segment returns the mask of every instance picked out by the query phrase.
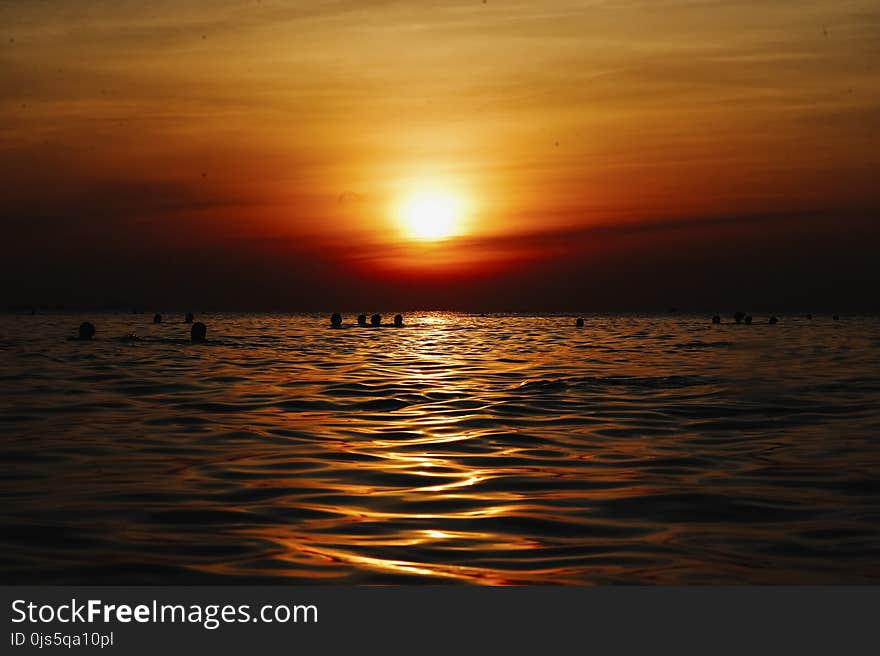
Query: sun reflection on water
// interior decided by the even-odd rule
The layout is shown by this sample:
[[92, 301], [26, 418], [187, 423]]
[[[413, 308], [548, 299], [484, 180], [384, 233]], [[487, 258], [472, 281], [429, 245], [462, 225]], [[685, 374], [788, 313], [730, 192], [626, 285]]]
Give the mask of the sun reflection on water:
[[[874, 323], [852, 330], [830, 326], [720, 329], [697, 319], [597, 318], [575, 331], [567, 318], [503, 317], [429, 314], [407, 317], [407, 329], [326, 329], [324, 317], [222, 316], [208, 318], [215, 341], [198, 350], [173, 340], [174, 326], [151, 326], [142, 343], [127, 345], [107, 340], [74, 351], [62, 337], [43, 344], [41, 331], [23, 332], [21, 353], [10, 359], [10, 374], [22, 382], [13, 413], [24, 420], [2, 455], [18, 464], [14, 503], [4, 503], [5, 524], [26, 529], [35, 522], [63, 523], [65, 539], [91, 546], [63, 550], [63, 563], [140, 582], [157, 570], [250, 580], [379, 583], [429, 580], [492, 584], [605, 582], [780, 581], [807, 570], [810, 581], [878, 575], [878, 563], [862, 561], [851, 573], [845, 560], [800, 559], [772, 549], [793, 537], [815, 549], [848, 549], [871, 534], [864, 519], [874, 511], [866, 481], [880, 479], [871, 389], [840, 385], [835, 370], [869, 381], [880, 332]], [[15, 572], [57, 567], [60, 556], [44, 545], [20, 549]], [[79, 394], [47, 396], [46, 378]], [[772, 389], [751, 380], [768, 375], [785, 370]], [[103, 330], [125, 334], [127, 318]], [[826, 437], [846, 433], [846, 450]], [[49, 464], [32, 459], [35, 447]]]

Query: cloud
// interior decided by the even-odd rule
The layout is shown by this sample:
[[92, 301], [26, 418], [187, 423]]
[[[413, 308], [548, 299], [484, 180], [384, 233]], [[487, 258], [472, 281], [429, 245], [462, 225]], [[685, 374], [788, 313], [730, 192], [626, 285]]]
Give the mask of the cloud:
[[[878, 236], [868, 217], [876, 217], [880, 90], [874, 64], [880, 51], [880, 9], [870, 0], [843, 3], [669, 0], [452, 2], [262, 1], [159, 0], [155, 3], [84, 0], [61, 9], [58, 2], [8, 0], [0, 5], [0, 102], [0, 221], [4, 275], [23, 279], [12, 293], [26, 300], [101, 302], [107, 294], [185, 302], [191, 297], [238, 307], [308, 308], [320, 303], [403, 302], [453, 307], [516, 304], [597, 306], [710, 303], [732, 297], [789, 302], [799, 294], [857, 303], [857, 281], [877, 279], [866, 263]], [[475, 235], [421, 253], [388, 235], [382, 206], [416, 170], [459, 176], [481, 206]]]

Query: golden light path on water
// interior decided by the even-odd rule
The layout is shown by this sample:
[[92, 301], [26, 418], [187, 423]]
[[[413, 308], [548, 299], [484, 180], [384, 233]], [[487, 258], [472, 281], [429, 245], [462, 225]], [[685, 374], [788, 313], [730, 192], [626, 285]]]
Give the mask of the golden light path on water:
[[[184, 323], [153, 325], [137, 315], [98, 315], [96, 341], [84, 345], [64, 340], [82, 316], [4, 317], [3, 460], [17, 465], [2, 487], [4, 540], [12, 546], [0, 573], [8, 580], [77, 580], [151, 583], [216, 581], [357, 583], [448, 582], [491, 584], [547, 583], [830, 582], [878, 580], [880, 455], [875, 438], [880, 381], [871, 365], [880, 347], [878, 320], [783, 317], [780, 325], [714, 326], [699, 316], [588, 316], [585, 329], [576, 329], [570, 316], [479, 316], [429, 313], [406, 316], [407, 328], [329, 328], [323, 315], [205, 315], [210, 343], [189, 345]], [[115, 339], [134, 328], [144, 339], [131, 344]]]
[[[410, 412], [401, 411], [399, 428], [414, 436], [404, 440], [372, 440], [357, 452], [375, 459], [368, 468], [376, 468], [381, 472], [401, 473], [425, 478], [422, 485], [416, 484], [409, 490], [408, 497], [415, 499], [427, 495], [432, 499], [466, 500], [475, 496], [466, 489], [492, 477], [492, 469], [470, 467], [430, 451], [412, 454], [395, 450], [410, 447], [430, 449], [432, 445], [449, 444], [470, 439], [468, 433], [454, 432], [458, 421], [455, 417], [436, 416], [418, 409]], [[401, 573], [497, 584], [508, 582], [503, 578], [489, 576], [478, 568], [455, 565], [439, 566], [364, 556], [338, 549], [328, 549], [311, 545], [311, 537], [259, 531], [250, 534], [279, 542], [288, 554], [304, 554], [332, 564], [347, 563], [355, 566]], [[463, 531], [452, 532], [433, 529], [417, 529], [389, 540], [376, 540], [369, 538], [359, 543], [365, 546], [387, 546], [408, 547], [443, 542], [479, 539], [492, 549], [512, 549], [515, 545], [508, 540], [494, 542], [492, 534]], [[353, 522], [362, 521], [396, 522], [414, 519], [439, 522], [451, 515], [409, 514], [370, 511], [365, 508], [350, 509], [349, 515]], [[412, 369], [412, 378], [453, 396], [461, 392], [445, 372], [425, 372], [417, 365], [421, 359], [430, 364], [430, 354], [416, 353], [416, 361]], [[452, 514], [451, 516], [465, 520], [501, 515], [516, 508], [500, 505]], [[397, 494], [396, 490], [384, 491], [370, 486], [348, 490], [352, 497]], [[339, 507], [311, 506], [317, 512], [339, 512]], [[425, 325], [439, 324], [442, 328], [443, 321], [425, 320]], [[516, 450], [508, 449], [498, 455], [514, 454]], [[443, 332], [436, 336], [442, 347]], [[349, 540], [358, 541], [357, 536], [349, 536]], [[289, 562], [296, 562], [296, 558], [288, 556]]]

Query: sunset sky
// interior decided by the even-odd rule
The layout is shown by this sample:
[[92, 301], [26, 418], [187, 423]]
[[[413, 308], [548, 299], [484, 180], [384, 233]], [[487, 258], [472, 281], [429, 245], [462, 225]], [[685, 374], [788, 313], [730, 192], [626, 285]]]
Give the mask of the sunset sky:
[[[5, 0], [0, 6], [0, 271], [4, 279], [2, 307], [136, 305], [160, 308], [347, 310], [438, 308], [485, 310], [720, 309], [878, 309], [880, 233], [880, 4], [875, 0], [665, 0], [468, 0], [378, 1], [206, 0]], [[419, 233], [411, 224], [411, 213], [443, 213], [444, 229]]]

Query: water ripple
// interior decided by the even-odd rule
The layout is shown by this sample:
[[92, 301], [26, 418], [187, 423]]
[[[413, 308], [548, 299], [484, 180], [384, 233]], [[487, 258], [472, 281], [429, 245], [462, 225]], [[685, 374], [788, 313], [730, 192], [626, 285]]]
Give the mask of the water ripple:
[[[488, 584], [555, 583], [880, 583], [880, 376], [880, 322], [870, 317], [839, 322], [785, 318], [778, 326], [712, 326], [702, 317], [596, 316], [579, 330], [568, 317], [489, 316], [426, 313], [409, 316], [403, 330], [329, 330], [326, 318], [313, 315], [205, 315], [211, 341], [200, 346], [187, 343], [185, 324], [150, 325], [144, 315], [88, 317], [99, 327], [96, 341], [82, 345], [64, 340], [85, 316], [0, 317], [0, 436], [3, 557], [0, 572], [4, 583], [149, 583], [252, 582], [385, 583], [436, 581]], [[116, 338], [134, 329], [144, 338], [133, 344]]]

